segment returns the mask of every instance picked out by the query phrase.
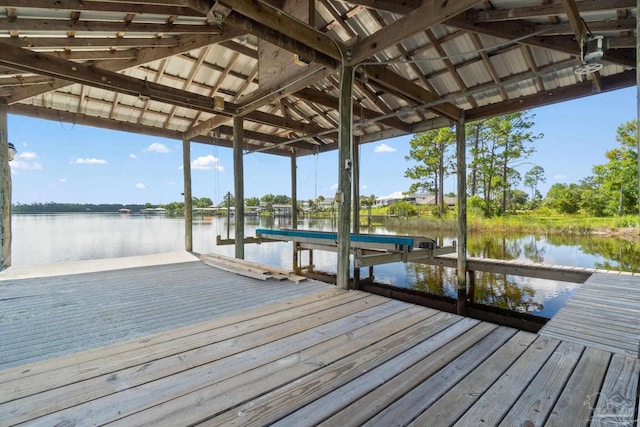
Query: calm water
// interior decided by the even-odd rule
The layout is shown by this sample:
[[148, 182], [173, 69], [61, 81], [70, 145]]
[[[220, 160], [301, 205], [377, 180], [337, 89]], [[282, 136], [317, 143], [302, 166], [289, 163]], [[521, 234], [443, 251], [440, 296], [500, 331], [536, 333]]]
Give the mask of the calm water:
[[[13, 215], [12, 263], [16, 266], [31, 266], [77, 260], [131, 256], [184, 250], [184, 220], [157, 216], [106, 214], [58, 214], [54, 215]], [[550, 264], [632, 271], [640, 271], [640, 245], [619, 239], [596, 237], [581, 238], [557, 236], [550, 237], [526, 235], [510, 236], [483, 234], [468, 236], [468, 250], [470, 256], [523, 260]], [[478, 302], [550, 317], [566, 302], [578, 285], [573, 283], [482, 273], [476, 277], [476, 297]], [[420, 289], [437, 295], [456, 296], [454, 270], [415, 264], [394, 263], [375, 267], [375, 281], [401, 287]], [[216, 246], [216, 236], [233, 237], [234, 223], [228, 224], [226, 218], [216, 217], [194, 221], [193, 249], [197, 252], [234, 256], [234, 246]], [[292, 252], [290, 243], [265, 243], [260, 245], [245, 245], [245, 259], [291, 269]], [[286, 221], [282, 222], [268, 218], [246, 218], [245, 236], [254, 236], [256, 228], [273, 228], [291, 226]], [[315, 269], [331, 273], [336, 271], [335, 254], [317, 251], [313, 253]], [[330, 221], [307, 221], [300, 223], [300, 228], [336, 230]], [[449, 245], [455, 236], [431, 236]], [[377, 226], [370, 232], [382, 234], [392, 231]]]

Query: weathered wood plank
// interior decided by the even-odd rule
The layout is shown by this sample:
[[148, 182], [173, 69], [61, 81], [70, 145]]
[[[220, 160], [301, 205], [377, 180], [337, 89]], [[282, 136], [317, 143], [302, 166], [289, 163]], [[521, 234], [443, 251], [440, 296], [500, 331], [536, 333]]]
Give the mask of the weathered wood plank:
[[575, 337], [569, 336], [563, 333], [556, 333], [550, 332], [543, 335], [561, 340], [565, 340], [591, 347], [600, 349], [608, 352], [622, 354], [626, 356], [634, 357], [637, 353], [637, 349], [634, 349], [632, 345], [625, 344], [625, 348], [615, 343], [607, 343], [600, 340], [592, 339], [592, 337], [586, 336], [579, 336]]
[[591, 405], [595, 404], [595, 399], [608, 367], [611, 354], [601, 350], [590, 348], [586, 348], [551, 412], [544, 427], [564, 427], [570, 425], [586, 425], [591, 414]]
[[[20, 286], [11, 286], [11, 282], [3, 281], [0, 285], [4, 295], [19, 296], [24, 292], [34, 296], [11, 300], [9, 311], [6, 302], [2, 302], [2, 312], [6, 316], [0, 326], [0, 367], [11, 367], [137, 338], [238, 312], [330, 288], [327, 284], [311, 281], [304, 287], [283, 283], [267, 283], [258, 287], [256, 281], [214, 269], [199, 261], [186, 263], [77, 274], [58, 277], [19, 280]], [[32, 306], [36, 300], [39, 304], [35, 310], [22, 311], [23, 304]]]
[[463, 427], [474, 425], [496, 425], [508, 411], [520, 394], [529, 384], [539, 370], [558, 346], [560, 341], [546, 337], [539, 337], [511, 367], [487, 391], [458, 421], [454, 426]]
[[429, 426], [440, 426], [451, 425], [470, 408], [528, 347], [537, 337], [537, 335], [522, 331], [517, 334], [460, 382], [453, 387], [418, 417], [408, 425], [412, 427]]
[[629, 356], [639, 357], [640, 331], [640, 281], [638, 277], [627, 275], [594, 273], [575, 293], [568, 302], [539, 332], [541, 334]]
[[[72, 356], [67, 356], [0, 371], [0, 385], [2, 389], [12, 390], [12, 394], [0, 394], [0, 402], [51, 388], [57, 387], [58, 381], [63, 384], [70, 381], [78, 381], [105, 373], [113, 369], [121, 369], [137, 363], [141, 363], [188, 348], [195, 343], [203, 345], [225, 339], [238, 334], [242, 331], [246, 333], [278, 324], [287, 321], [289, 316], [304, 316], [366, 297], [365, 293], [350, 293], [340, 290], [330, 291], [268, 306], [258, 309], [204, 322], [138, 339], [77, 353]], [[37, 388], [30, 389], [25, 386], [25, 380], [34, 383]], [[104, 360], [117, 360], [117, 364], [106, 365]], [[20, 382], [23, 386], [16, 388], [12, 383]], [[18, 389], [22, 390], [20, 395], [16, 394]], [[290, 315], [282, 313], [290, 310]]]
[[[320, 321], [315, 324], [308, 319], [304, 323], [308, 324], [311, 329], [282, 338], [264, 345], [236, 353], [233, 357], [222, 359], [184, 371], [179, 377], [169, 376], [135, 387], [129, 388], [115, 376], [118, 387], [126, 386], [114, 394], [80, 404], [52, 414], [31, 421], [32, 425], [50, 426], [63, 422], [77, 422], [88, 419], [97, 424], [101, 424], [111, 422], [136, 412], [173, 400], [177, 397], [200, 389], [208, 384], [215, 383], [287, 356], [295, 356], [298, 352], [318, 343], [355, 330], [365, 325], [409, 308], [409, 304], [393, 301], [389, 301], [375, 307], [328, 322]], [[175, 364], [179, 367], [183, 362], [176, 356]]]
[[[115, 425], [127, 426], [145, 424], [181, 425], [195, 423], [206, 420], [211, 416], [226, 411], [235, 414], [233, 421], [243, 426], [247, 425], [244, 414], [240, 415], [237, 405], [258, 396], [271, 396], [281, 388], [314, 374], [336, 361], [360, 353], [366, 353], [364, 360], [369, 360], [373, 357], [377, 359], [382, 348], [375, 344], [380, 339], [391, 341], [396, 345], [407, 346], [391, 337], [396, 334], [424, 319], [427, 313], [415, 307], [360, 328], [307, 348], [302, 352], [272, 362], [183, 396], [118, 421]], [[377, 346], [377, 351], [371, 351], [370, 346]], [[397, 352], [392, 347], [387, 351]], [[353, 364], [357, 358], [351, 358]], [[282, 409], [276, 406], [275, 410]]]
[[[350, 383], [338, 388], [300, 409], [292, 413], [273, 424], [273, 426], [284, 427], [296, 425], [317, 425], [353, 402], [365, 395], [414, 364], [426, 357], [430, 357], [434, 364], [445, 365], [447, 359], [453, 359], [479, 339], [477, 332], [470, 332], [470, 328], [477, 326], [487, 333], [494, 328], [482, 326], [472, 319], [466, 318], [386, 363], [380, 365], [374, 369], [365, 373]], [[440, 360], [441, 356], [445, 360]]]
[[565, 383], [573, 371], [584, 349], [584, 345], [562, 342], [537, 374], [532, 382], [522, 394], [499, 424], [502, 427], [529, 425], [539, 426], [544, 422], [554, 406], [564, 387]]
[[621, 345], [630, 344], [629, 340], [640, 336], [639, 331], [635, 328], [627, 328], [623, 330], [606, 327], [609, 325], [600, 325], [593, 323], [591, 324], [581, 325], [577, 326], [573, 325], [551, 325], [545, 329], [545, 333], [565, 333], [570, 336], [579, 337], [586, 335], [591, 337], [596, 340], [601, 340], [604, 342], [620, 343]]
[[441, 312], [404, 330], [395, 335], [367, 347], [345, 358], [338, 360], [307, 376], [271, 392], [248, 401], [241, 406], [228, 411], [212, 419], [203, 422], [201, 426], [241, 425], [245, 427], [269, 425], [286, 415], [359, 377], [362, 373], [371, 370], [437, 334], [462, 319], [458, 316]]
[[[634, 316], [619, 316], [613, 317], [609, 314], [605, 313], [590, 312], [586, 312], [579, 307], [575, 306], [566, 306], [562, 308], [561, 319], [575, 319], [576, 322], [583, 322], [593, 320], [594, 323], [600, 324], [605, 323], [613, 328], [618, 327], [622, 329], [628, 329], [634, 320]], [[557, 318], [554, 316], [547, 324], [552, 323], [557, 323], [553, 321]]]
[[[401, 419], [409, 420], [414, 419], [497, 350], [515, 334], [516, 330], [504, 327], [500, 327], [485, 337], [435, 374], [429, 369], [423, 369], [422, 363], [418, 363], [395, 378], [374, 391], [353, 405], [352, 415], [362, 416], [363, 421], [370, 417], [372, 418], [362, 425], [369, 426], [392, 425], [394, 420]], [[361, 421], [350, 417], [335, 425], [358, 425]], [[342, 414], [347, 415], [349, 411], [342, 411]]]
[[[209, 336], [205, 333], [152, 346], [145, 345], [128, 353], [118, 354], [116, 358], [105, 358], [76, 366], [72, 373], [65, 370], [49, 374], [51, 378], [42, 376], [30, 377], [19, 383], [8, 383], [7, 400], [15, 399], [0, 407], [0, 416], [10, 413], [12, 422], [19, 422], [57, 410], [72, 406], [89, 399], [98, 398], [179, 372], [198, 367], [235, 354], [247, 351], [306, 330], [310, 327], [322, 325], [350, 314], [355, 314], [384, 303], [384, 297], [371, 300], [367, 297], [332, 307], [323, 305], [298, 318], [293, 312], [285, 311], [244, 324], [240, 323], [216, 330]], [[16, 398], [21, 393], [27, 397]], [[50, 405], [55, 401], [55, 409]], [[39, 394], [33, 394], [35, 388]]]
[[638, 397], [638, 381], [640, 377], [640, 360], [615, 354], [612, 358], [600, 392], [597, 398], [597, 402], [590, 420], [592, 427], [608, 426], [615, 425], [631, 425], [635, 422], [636, 407], [635, 407]]

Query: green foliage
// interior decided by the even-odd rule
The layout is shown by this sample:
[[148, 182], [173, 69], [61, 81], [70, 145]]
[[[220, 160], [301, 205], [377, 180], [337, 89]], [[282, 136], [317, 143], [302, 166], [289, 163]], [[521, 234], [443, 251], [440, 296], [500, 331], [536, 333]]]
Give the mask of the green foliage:
[[444, 127], [439, 129], [418, 133], [410, 140], [410, 152], [406, 159], [417, 161], [416, 165], [405, 170], [405, 176], [415, 181], [410, 187], [409, 192], [414, 193], [422, 191], [436, 194], [440, 209], [439, 214], [443, 214], [444, 206], [443, 190], [444, 178], [454, 173], [455, 169], [453, 148], [456, 141], [456, 133], [450, 128]]
[[518, 112], [470, 123], [467, 128], [468, 143], [471, 156], [469, 181], [471, 196], [481, 194], [488, 205], [495, 200], [500, 199], [499, 205], [503, 213], [508, 207], [509, 193], [521, 180], [520, 173], [514, 168], [535, 151], [530, 145], [544, 135], [531, 132], [534, 122], [527, 112]]
[[606, 152], [607, 163], [594, 166], [593, 170], [594, 176], [593, 180], [599, 187], [601, 197], [606, 200], [606, 205], [603, 209], [605, 215], [623, 215], [637, 211], [638, 191], [638, 177], [637, 173], [638, 161], [638, 156], [636, 143], [637, 127], [637, 121], [631, 121], [618, 127], [616, 140], [620, 143], [619, 147]]
[[418, 212], [416, 206], [403, 200], [401, 200], [388, 207], [388, 212], [390, 215], [403, 216], [403, 217], [416, 216]]
[[257, 197], [251, 197], [245, 199], [245, 205], [248, 206], [259, 206], [260, 204], [260, 199]]
[[201, 198], [193, 197], [192, 198], [192, 203], [193, 207], [202, 208], [212, 207], [213, 206], [213, 202], [210, 198], [206, 197]]
[[488, 218], [492, 217], [496, 215], [496, 207], [490, 202], [477, 195], [467, 198], [467, 209], [470, 215]]
[[546, 179], [544, 175], [545, 171], [541, 166], [536, 165], [525, 174], [524, 180], [524, 184], [527, 188], [531, 189], [531, 207], [533, 208], [538, 207], [542, 199], [542, 195], [538, 191], [538, 185], [541, 183], [545, 183]]
[[370, 207], [374, 205], [376, 201], [376, 197], [373, 194], [369, 196], [360, 196], [360, 205], [364, 207]]
[[545, 202], [548, 206], [561, 213], [573, 214], [579, 211], [581, 204], [581, 188], [576, 184], [572, 184], [568, 185], [560, 183], [556, 183], [550, 188], [547, 194]]

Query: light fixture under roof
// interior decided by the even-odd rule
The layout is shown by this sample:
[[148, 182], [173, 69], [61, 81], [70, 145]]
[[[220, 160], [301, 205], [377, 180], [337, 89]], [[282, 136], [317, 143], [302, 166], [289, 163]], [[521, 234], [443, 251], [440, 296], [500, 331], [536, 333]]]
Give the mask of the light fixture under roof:
[[581, 65], [574, 70], [574, 73], [580, 75], [587, 75], [599, 71], [604, 65], [597, 61], [604, 56], [604, 52], [603, 48], [604, 42], [604, 36], [600, 35], [593, 36], [593, 35], [585, 39], [581, 46]]

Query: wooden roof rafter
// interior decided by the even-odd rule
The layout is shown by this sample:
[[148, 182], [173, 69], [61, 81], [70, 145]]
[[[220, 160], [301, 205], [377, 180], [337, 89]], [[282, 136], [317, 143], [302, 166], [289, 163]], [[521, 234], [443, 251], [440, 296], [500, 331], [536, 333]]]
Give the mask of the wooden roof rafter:
[[[592, 32], [603, 31], [607, 41], [600, 78], [594, 81], [605, 91], [630, 84], [627, 75], [636, 67], [635, 50], [635, 0], [546, 1], [534, 8], [528, 0], [509, 0], [444, 2], [437, 0], [315, 0], [308, 23], [293, 16], [304, 16], [306, 2], [255, 0], [58, 0], [54, 11], [48, 0], [27, 1], [0, 0], [0, 44], [22, 51], [20, 63], [11, 63], [12, 52], [0, 61], [0, 93], [12, 106], [31, 104], [33, 108], [60, 109], [117, 120], [132, 120], [144, 131], [151, 125], [181, 132], [184, 139], [209, 138], [214, 128], [228, 144], [231, 117], [241, 115], [251, 138], [246, 149], [290, 155], [292, 149], [307, 153], [335, 149], [340, 62], [357, 66], [354, 101], [358, 140], [366, 142], [449, 124], [465, 109], [466, 116], [547, 102], [545, 96], [527, 97], [522, 94], [539, 93], [557, 101], [557, 96], [586, 96], [584, 81], [569, 70], [579, 62], [580, 46], [574, 24], [584, 19]], [[293, 78], [283, 73], [267, 80], [259, 72], [265, 42], [311, 60], [310, 66], [295, 69]], [[165, 96], [147, 97], [147, 86], [170, 88]], [[215, 96], [222, 96], [228, 109], [221, 111], [210, 108]], [[35, 32], [33, 28], [49, 20], [52, 26]], [[117, 84], [101, 84], [100, 78], [111, 79]], [[179, 102], [189, 96], [190, 102]]]

